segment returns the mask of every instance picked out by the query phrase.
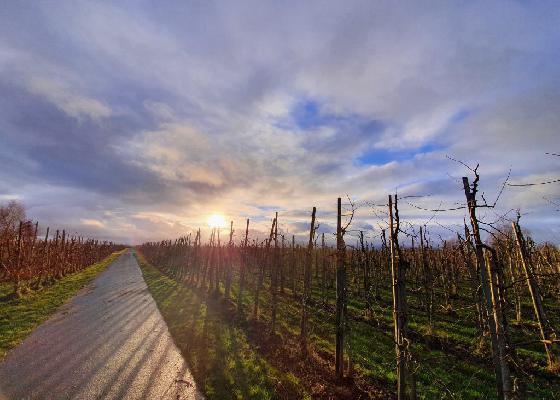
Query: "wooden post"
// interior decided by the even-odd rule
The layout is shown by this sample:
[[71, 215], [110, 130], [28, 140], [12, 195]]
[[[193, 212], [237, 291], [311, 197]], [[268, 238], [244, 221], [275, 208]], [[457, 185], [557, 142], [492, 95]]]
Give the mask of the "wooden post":
[[462, 177], [463, 185], [468, 207], [472, 230], [472, 236], [475, 247], [475, 252], [477, 263], [477, 268], [480, 274], [481, 285], [486, 308], [486, 318], [491, 338], [492, 353], [496, 377], [497, 390], [498, 398], [509, 400], [511, 397], [511, 380], [507, 364], [502, 366], [503, 359], [500, 356], [500, 347], [498, 343], [497, 328], [496, 326], [497, 322], [494, 316], [494, 307], [492, 299], [492, 291], [491, 287], [492, 281], [489, 276], [488, 269], [484, 258], [483, 245], [481, 240], [478, 222], [476, 215], [476, 189], [471, 191], [469, 181], [467, 177]]
[[322, 233], [321, 238], [321, 263], [322, 267], [321, 274], [321, 288], [323, 300], [323, 303], [326, 304], [327, 302], [326, 276], [326, 252], [325, 239], [325, 235], [326, 234]]
[[193, 263], [196, 269], [196, 275], [195, 279], [196, 279], [195, 285], [198, 285], [200, 281], [200, 275], [201, 269], [200, 260], [201, 234], [200, 227], [197, 231], [197, 234], [195, 238], [194, 259]]
[[17, 243], [16, 254], [15, 278], [14, 283], [14, 293], [17, 298], [21, 297], [20, 272], [20, 267], [22, 255], [21, 256], [22, 251], [21, 247], [22, 237], [22, 226], [23, 224], [21, 220], [19, 223]]
[[269, 238], [266, 242], [266, 245], [264, 259], [260, 266], [259, 271], [258, 281], [256, 286], [255, 299], [253, 313], [253, 317], [258, 320], [259, 303], [259, 299], [260, 291], [264, 283], [265, 267], [268, 261], [269, 251], [271, 243], [273, 237], [276, 224], [276, 217], [273, 221], [270, 233]]
[[274, 242], [274, 248], [272, 260], [271, 264], [271, 288], [270, 286], [272, 300], [271, 321], [271, 331], [274, 335], [276, 325], [277, 307], [278, 281], [278, 220], [278, 214], [276, 211], [275, 217]]
[[215, 266], [214, 270], [215, 282], [215, 291], [214, 293], [217, 297], [220, 293], [220, 282], [222, 266], [222, 253], [220, 235], [220, 228], [217, 228], [217, 245], [215, 253]]
[[490, 282], [490, 291], [492, 302], [492, 313], [496, 328], [496, 334], [499, 366], [501, 371], [504, 396], [504, 399], [511, 399], [513, 395], [511, 381], [510, 372], [507, 357], [508, 344], [505, 315], [503, 313], [503, 305], [502, 296], [500, 292], [500, 280], [499, 276], [496, 252], [487, 246], [484, 246], [484, 254]]
[[50, 260], [49, 243], [48, 239], [49, 235], [50, 227], [47, 227], [43, 245], [44, 261], [44, 262], [38, 281], [38, 288], [41, 288], [44, 280], [47, 278], [47, 275], [50, 268]]
[[296, 280], [295, 276], [296, 272], [296, 254], [295, 235], [292, 235], [291, 253], [290, 266], [290, 277], [291, 281], [292, 295], [294, 298], [297, 297], [296, 286]]
[[313, 250], [313, 246], [315, 227], [316, 207], [313, 207], [312, 212], [310, 229], [308, 246], [307, 250], [306, 259], [304, 266], [304, 286], [302, 296], [302, 313], [300, 329], [300, 343], [303, 356], [307, 356], [308, 350], [307, 346], [308, 324], [308, 313], [310, 293], [311, 274]]
[[[398, 241], [399, 221], [398, 214], [393, 215], [393, 202], [392, 197], [390, 194], [388, 199], [389, 213], [390, 241], [391, 269], [392, 278], [393, 310], [394, 336], [397, 365], [397, 396], [398, 400], [402, 400], [406, 399], [406, 363], [407, 359], [405, 338], [406, 318], [404, 284], [404, 269], [401, 263], [400, 250]], [[397, 210], [397, 197], [395, 194], [395, 210]]]
[[243, 244], [241, 257], [240, 262], [240, 277], [237, 304], [238, 312], [239, 316], [243, 314], [243, 291], [245, 283], [245, 276], [246, 266], [248, 259], [248, 239], [249, 223], [249, 219], [246, 219], [246, 225], [245, 238]]
[[459, 248], [462, 256], [465, 267], [469, 273], [473, 301], [476, 305], [477, 315], [477, 327], [479, 331], [479, 337], [483, 339], [486, 323], [483, 310], [484, 310], [480, 287], [480, 273], [478, 270], [477, 265], [473, 265], [472, 260], [472, 252], [473, 244], [472, 244], [470, 232], [466, 224], [464, 225], [465, 239], [464, 243], [459, 234], [457, 233], [458, 240], [460, 244]]
[[336, 342], [335, 365], [336, 378], [342, 378], [344, 374], [344, 311], [346, 282], [345, 259], [345, 253], [346, 251], [343, 237], [342, 216], [341, 198], [338, 198], [337, 203], [337, 250], [336, 257], [337, 261], [336, 286]]
[[60, 270], [59, 274], [57, 278], [61, 278], [66, 275], [66, 260], [67, 262], [66, 251], [67, 248], [66, 243], [66, 233], [64, 229], [63, 229], [62, 233], [61, 242], [61, 253], [60, 266]]
[[281, 237], [281, 248], [280, 248], [278, 257], [280, 280], [280, 291], [283, 295], [284, 294], [285, 284], [285, 269], [284, 265], [285, 255], [285, 235], [282, 234]]
[[367, 247], [367, 243], [364, 242], [364, 235], [363, 231], [360, 231], [359, 244], [361, 252], [360, 253], [361, 257], [358, 257], [359, 263], [361, 264], [363, 276], [363, 284], [364, 298], [366, 305], [366, 311], [371, 312], [370, 286], [369, 281], [369, 272], [370, 268], [369, 263], [369, 256]]
[[431, 330], [433, 326], [433, 279], [432, 272], [427, 260], [425, 244], [425, 233], [420, 226], [420, 261], [424, 284], [424, 289], [426, 306], [426, 310], [428, 318], [429, 329]]
[[512, 221], [512, 226], [515, 236], [517, 245], [527, 284], [532, 300], [533, 306], [539, 327], [540, 333], [547, 357], [547, 361], [549, 368], [558, 363], [558, 358], [556, 354], [554, 354], [552, 346], [552, 339], [554, 335], [554, 332], [546, 316], [545, 310], [541, 300], [541, 297], [539, 288], [533, 273], [532, 267], [521, 229], [518, 223]]
[[233, 254], [233, 232], [234, 234], [233, 225], [233, 220], [230, 223], [230, 233], [229, 237], [228, 250], [226, 254], [226, 259], [224, 263], [224, 267], [226, 268], [225, 273], [225, 297], [228, 301], [230, 297], [231, 283], [232, 276], [233, 260], [232, 261]]

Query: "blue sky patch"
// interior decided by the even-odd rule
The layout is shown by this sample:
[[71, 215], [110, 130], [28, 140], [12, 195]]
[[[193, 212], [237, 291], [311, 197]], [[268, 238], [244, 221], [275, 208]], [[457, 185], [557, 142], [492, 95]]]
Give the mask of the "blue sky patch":
[[312, 129], [323, 125], [327, 123], [328, 117], [321, 114], [318, 102], [310, 100], [304, 100], [306, 101], [299, 102], [291, 109], [290, 116], [295, 125], [299, 128], [305, 130]]
[[419, 148], [407, 150], [398, 150], [374, 149], [364, 153], [355, 159], [355, 165], [382, 165], [394, 161], [403, 161], [411, 159], [417, 155], [423, 153], [429, 153], [443, 149], [444, 146], [433, 143], [429, 143]]
[[276, 121], [276, 126], [285, 129], [296, 129], [306, 131], [328, 126], [339, 126], [343, 124], [358, 124], [363, 123], [363, 119], [357, 115], [353, 114], [337, 114], [326, 112], [323, 107], [323, 103], [315, 99], [306, 98], [302, 98], [295, 102], [289, 111], [288, 115]]

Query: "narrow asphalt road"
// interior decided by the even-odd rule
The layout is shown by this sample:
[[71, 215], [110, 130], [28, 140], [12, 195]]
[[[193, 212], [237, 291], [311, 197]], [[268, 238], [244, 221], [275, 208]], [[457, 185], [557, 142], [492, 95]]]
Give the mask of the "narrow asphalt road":
[[11, 351], [0, 365], [0, 399], [202, 399], [185, 362], [171, 338], [166, 325], [144, 281], [135, 257], [129, 250], [116, 260], [87, 287], [63, 307], [50, 319], [41, 325], [19, 346]]

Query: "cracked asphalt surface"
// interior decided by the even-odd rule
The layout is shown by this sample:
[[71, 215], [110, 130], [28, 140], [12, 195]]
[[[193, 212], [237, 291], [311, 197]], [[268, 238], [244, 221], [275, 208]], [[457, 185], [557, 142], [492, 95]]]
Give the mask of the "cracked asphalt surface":
[[131, 251], [127, 251], [115, 261], [81, 292], [57, 311], [55, 315], [36, 329], [21, 345], [11, 351], [0, 365], [0, 399], [203, 399], [184, 360], [169, 334], [167, 327], [144, 281], [136, 260]]

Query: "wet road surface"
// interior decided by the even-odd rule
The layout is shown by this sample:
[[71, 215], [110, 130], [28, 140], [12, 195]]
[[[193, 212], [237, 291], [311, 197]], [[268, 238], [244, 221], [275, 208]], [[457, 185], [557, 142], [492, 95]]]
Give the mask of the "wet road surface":
[[41, 325], [19, 346], [11, 351], [0, 365], [0, 399], [202, 399], [196, 388], [194, 381], [182, 357], [171, 338], [166, 325], [144, 281], [136, 260], [129, 250], [116, 260], [88, 286], [69, 302], [59, 309], [53, 317]]

